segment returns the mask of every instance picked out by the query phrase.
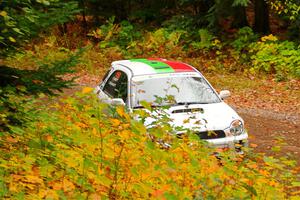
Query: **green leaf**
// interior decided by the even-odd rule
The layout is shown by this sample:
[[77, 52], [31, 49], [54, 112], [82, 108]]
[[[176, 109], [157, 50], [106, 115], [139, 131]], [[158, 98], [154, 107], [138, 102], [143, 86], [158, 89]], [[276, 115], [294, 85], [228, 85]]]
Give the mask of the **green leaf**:
[[109, 187], [112, 183], [113, 181], [105, 176], [101, 176], [101, 180], [100, 178], [102, 184], [105, 186]]
[[294, 181], [296, 182], [292, 182], [291, 184], [296, 187], [300, 187], [300, 182], [298, 181]]
[[247, 190], [253, 194], [255, 196], [257, 196], [257, 192], [254, 187], [251, 186], [244, 183], [241, 185]]
[[14, 31], [22, 35], [24, 35], [24, 32], [23, 34], [19, 28], [13, 28]]
[[168, 192], [166, 192], [165, 191], [164, 196], [167, 200], [176, 200], [179, 198], [175, 197], [177, 196]]
[[140, 101], [140, 104], [145, 108], [150, 111], [152, 111], [152, 108], [150, 103], [145, 101]]
[[234, 0], [232, 6], [234, 7], [238, 6], [242, 6], [246, 7], [248, 5], [249, 1], [250, 0]]
[[151, 141], [146, 141], [146, 146], [150, 149], [154, 149], [155, 147], [154, 143]]

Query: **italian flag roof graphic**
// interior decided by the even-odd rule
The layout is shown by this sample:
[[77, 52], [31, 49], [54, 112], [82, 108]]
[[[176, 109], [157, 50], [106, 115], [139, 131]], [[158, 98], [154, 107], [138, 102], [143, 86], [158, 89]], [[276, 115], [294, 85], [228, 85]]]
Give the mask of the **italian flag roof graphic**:
[[154, 58], [151, 58], [147, 59], [133, 59], [129, 61], [134, 62], [136, 62], [145, 64], [145, 67], [150, 68], [152, 69], [143, 69], [147, 71], [149, 70], [153, 71], [156, 73], [161, 73], [180, 72], [190, 72], [195, 71], [191, 66], [184, 63], [172, 61], [164, 60], [166, 59]]

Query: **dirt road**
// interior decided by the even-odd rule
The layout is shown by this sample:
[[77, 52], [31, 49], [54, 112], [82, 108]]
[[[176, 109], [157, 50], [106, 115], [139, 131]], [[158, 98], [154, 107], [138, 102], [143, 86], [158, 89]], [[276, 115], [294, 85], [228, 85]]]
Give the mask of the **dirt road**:
[[[245, 121], [245, 125], [249, 133], [249, 138], [250, 144], [254, 144], [256, 152], [266, 153], [268, 155], [273, 155], [274, 157], [281, 156], [290, 156], [294, 158], [298, 161], [298, 164], [300, 164], [300, 136], [299, 132], [300, 120], [300, 115], [283, 114], [270, 111], [267, 110], [251, 109], [236, 108], [237, 112], [242, 116]], [[281, 146], [280, 152], [276, 150], [279, 150], [277, 146]]]

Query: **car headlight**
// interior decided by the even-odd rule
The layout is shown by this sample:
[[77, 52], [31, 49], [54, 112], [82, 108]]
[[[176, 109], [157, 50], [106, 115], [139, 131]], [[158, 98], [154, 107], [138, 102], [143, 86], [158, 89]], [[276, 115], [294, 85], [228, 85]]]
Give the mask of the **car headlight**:
[[231, 134], [235, 136], [241, 135], [244, 131], [244, 127], [242, 121], [240, 120], [236, 120], [232, 121], [232, 122], [229, 129]]

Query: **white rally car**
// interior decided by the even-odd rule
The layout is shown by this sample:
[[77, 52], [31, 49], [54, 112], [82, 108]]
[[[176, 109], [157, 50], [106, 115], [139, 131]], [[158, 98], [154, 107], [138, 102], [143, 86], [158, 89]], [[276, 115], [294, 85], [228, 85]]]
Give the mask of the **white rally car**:
[[[133, 59], [131, 60], [122, 60], [113, 62], [112, 66], [103, 79], [102, 83], [96, 88], [96, 92], [99, 98], [104, 102], [115, 105], [126, 105], [130, 110], [139, 109], [143, 109], [141, 102], [149, 102], [153, 106], [164, 106], [161, 104], [168, 104], [166, 112], [168, 115], [173, 126], [191, 129], [196, 132], [199, 137], [219, 148], [233, 148], [238, 144], [237, 146], [247, 146], [248, 142], [248, 135], [244, 127], [244, 121], [234, 110], [222, 100], [230, 96], [230, 92], [225, 90], [218, 94], [200, 72], [193, 67], [187, 64], [163, 59]], [[157, 97], [162, 99], [167, 96], [172, 97], [172, 101], [157, 101]], [[151, 119], [145, 123], [150, 123]]]

